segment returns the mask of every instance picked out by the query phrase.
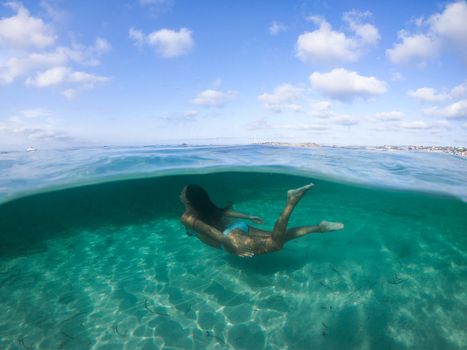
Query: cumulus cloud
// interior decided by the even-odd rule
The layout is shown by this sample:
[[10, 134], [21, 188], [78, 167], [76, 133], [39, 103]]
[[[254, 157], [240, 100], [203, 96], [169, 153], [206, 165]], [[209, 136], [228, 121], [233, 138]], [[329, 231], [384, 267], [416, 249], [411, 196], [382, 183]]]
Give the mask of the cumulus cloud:
[[414, 91], [410, 90], [408, 93], [409, 96], [423, 102], [439, 102], [444, 101], [450, 98], [451, 98], [449, 94], [438, 94], [436, 90], [432, 88], [431, 88], [423, 87], [425, 88], [420, 88]]
[[146, 35], [140, 30], [133, 28], [129, 28], [129, 36], [132, 41], [133, 39], [134, 44], [140, 47], [146, 44], [154, 48], [156, 52], [160, 57], [167, 58], [172, 58], [184, 55], [190, 53], [194, 46], [194, 41], [192, 37], [192, 32], [186, 28], [182, 28], [178, 31], [167, 29], [163, 29], [156, 31], [154, 31]]
[[333, 113], [331, 109], [331, 102], [326, 100], [321, 100], [323, 101], [317, 101], [310, 103], [310, 109], [311, 107], [310, 115], [317, 118], [327, 118], [332, 117]]
[[0, 19], [0, 47], [11, 49], [13, 49], [45, 48], [55, 43], [56, 37], [51, 27], [42, 20], [42, 19], [31, 16], [28, 10], [19, 3], [7, 3], [8, 7], [9, 7], [16, 11], [16, 15]]
[[445, 121], [439, 121], [430, 123], [422, 120], [417, 120], [415, 121], [410, 121], [402, 122], [397, 125], [397, 127], [405, 129], [418, 130], [434, 129], [447, 128], [449, 127], [449, 123]]
[[273, 35], [277, 35], [282, 32], [286, 30], [286, 26], [282, 23], [281, 22], [273, 21], [269, 27], [268, 29], [270, 34]]
[[400, 111], [390, 111], [386, 112], [379, 112], [374, 115], [372, 119], [379, 121], [389, 122], [402, 120], [404, 117], [404, 113]]
[[6, 84], [11, 83], [20, 77], [29, 74], [30, 72], [46, 68], [61, 66], [72, 63], [88, 66], [97, 66], [100, 62], [99, 57], [110, 49], [110, 45], [103, 39], [98, 38], [94, 44], [88, 47], [81, 46], [67, 47], [57, 47], [55, 50], [47, 52], [34, 52], [18, 57], [11, 57], [4, 62], [0, 62], [0, 84]]
[[371, 76], [362, 76], [355, 72], [348, 71], [342, 68], [337, 68], [327, 73], [314, 72], [309, 77], [311, 84], [314, 89], [331, 98], [343, 101], [349, 101], [356, 98], [368, 98], [385, 93], [386, 91], [386, 83]]
[[376, 44], [380, 40], [379, 30], [373, 25], [362, 21], [371, 15], [369, 12], [363, 13], [355, 11], [344, 13], [343, 19], [347, 24], [352, 34], [349, 36], [342, 32], [334, 31], [331, 26], [324, 18], [317, 16], [311, 16], [308, 19], [320, 28], [310, 32], [306, 32], [300, 35], [297, 40], [297, 57], [304, 62], [316, 62], [355, 61], [362, 55], [366, 48]]
[[258, 99], [264, 103], [264, 108], [277, 112], [281, 112], [285, 110], [297, 112], [301, 110], [302, 108], [301, 104], [299, 104], [299, 100], [303, 95], [303, 89], [299, 87], [294, 86], [290, 84], [283, 84], [278, 86], [274, 89], [272, 93], [264, 93], [258, 96]]
[[375, 45], [380, 39], [379, 31], [374, 25], [367, 23], [361, 22], [366, 18], [372, 17], [370, 11], [362, 12], [353, 10], [349, 12], [344, 13], [343, 17], [344, 21], [348, 24], [350, 28], [361, 41], [361, 43], [356, 44], [363, 45]]
[[427, 115], [443, 117], [455, 119], [463, 119], [467, 118], [467, 98], [459, 101], [455, 102], [443, 107], [435, 107], [424, 109], [423, 112]]
[[386, 54], [392, 62], [398, 64], [416, 61], [424, 63], [425, 61], [434, 57], [438, 54], [440, 47], [440, 43], [437, 38], [428, 35], [422, 34], [410, 35], [407, 31], [402, 31], [398, 34], [400, 42], [394, 45], [394, 47], [386, 50]]
[[[443, 93], [438, 93], [434, 88], [420, 88], [414, 91], [409, 91], [408, 95], [417, 99], [422, 102], [426, 102], [433, 103], [438, 105], [428, 108], [423, 109], [423, 114], [428, 115], [448, 118], [457, 119], [462, 119], [467, 118], [467, 98], [467, 81], [462, 83]], [[450, 100], [450, 104], [446, 105], [440, 105], [441, 102], [446, 102]]]
[[[54, 46], [57, 37], [54, 33], [51, 24], [46, 23], [40, 18], [31, 16], [29, 12], [22, 4], [11, 2], [6, 5], [18, 13], [14, 17], [0, 19], [0, 47], [4, 49], [3, 54], [0, 58], [0, 84], [5, 85], [15, 82], [19, 78], [26, 77], [25, 83], [30, 86], [42, 87], [58, 85], [66, 83], [74, 85], [74, 95], [77, 89], [88, 88], [99, 82], [107, 81], [107, 78], [76, 69], [71, 66], [81, 66], [94, 67], [100, 65], [100, 57], [109, 51], [111, 47], [107, 40], [98, 37], [93, 44], [87, 46], [75, 43], [70, 46]], [[40, 3], [50, 14], [53, 9], [47, 1]], [[65, 95], [71, 96], [70, 89]]]
[[447, 5], [441, 13], [436, 13], [426, 20], [420, 18], [417, 22], [418, 27], [424, 27], [422, 31], [417, 33], [411, 33], [405, 30], [399, 31], [399, 42], [394, 44], [393, 48], [386, 50], [386, 54], [393, 63], [399, 64], [415, 62], [425, 64], [426, 62], [435, 58], [444, 50], [454, 49], [467, 61], [467, 3], [464, 1], [458, 1]]
[[460, 97], [467, 96], [467, 81], [453, 88], [450, 93], [451, 98], [456, 98]]
[[445, 10], [441, 13], [433, 15], [429, 20], [431, 27], [431, 29], [441, 37], [459, 49], [465, 56], [467, 53], [467, 3], [464, 1], [457, 1], [446, 6]]
[[234, 99], [237, 95], [237, 93], [233, 91], [221, 92], [223, 91], [208, 89], [199, 93], [191, 102], [196, 105], [208, 107], [222, 107], [226, 105], [230, 101]]
[[7, 144], [5, 143], [27, 146], [32, 142], [37, 143], [46, 142], [50, 145], [49, 143], [55, 141], [66, 141], [71, 139], [71, 136], [59, 126], [61, 121], [53, 117], [51, 112], [42, 108], [34, 108], [36, 109], [21, 110], [9, 117], [4, 121], [0, 123], [0, 139], [2, 144]]
[[27, 79], [26, 82], [27, 85], [38, 87], [45, 87], [64, 84], [68, 83], [72, 84], [76, 84], [89, 88], [93, 86], [98, 83], [103, 83], [109, 81], [109, 77], [99, 76], [95, 75], [84, 72], [78, 71], [74, 71], [68, 67], [54, 67], [43, 72], [39, 72], [33, 77]]

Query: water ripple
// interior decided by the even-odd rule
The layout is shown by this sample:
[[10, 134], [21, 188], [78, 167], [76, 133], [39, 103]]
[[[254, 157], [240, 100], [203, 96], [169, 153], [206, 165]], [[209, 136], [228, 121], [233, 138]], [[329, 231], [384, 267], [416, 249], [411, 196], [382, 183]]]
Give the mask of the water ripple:
[[293, 172], [314, 177], [368, 185], [446, 193], [467, 200], [467, 160], [462, 158], [447, 154], [422, 152], [386, 151], [324, 147], [314, 148], [296, 148], [247, 145], [245, 146], [207, 146], [185, 147], [166, 146], [126, 147], [110, 147], [52, 150], [32, 152], [9, 152], [0, 154], [0, 203], [30, 193], [52, 189], [102, 182], [118, 179], [157, 176], [168, 174], [230, 170]]

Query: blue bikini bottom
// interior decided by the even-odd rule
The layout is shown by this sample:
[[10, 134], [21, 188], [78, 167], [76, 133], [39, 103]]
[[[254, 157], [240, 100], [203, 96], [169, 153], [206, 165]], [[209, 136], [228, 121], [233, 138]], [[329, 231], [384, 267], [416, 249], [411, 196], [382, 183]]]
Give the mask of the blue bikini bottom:
[[230, 235], [230, 233], [236, 230], [240, 230], [243, 231], [244, 234], [248, 235], [249, 233], [249, 227], [245, 222], [239, 221], [240, 222], [235, 222], [229, 225], [223, 232], [224, 235], [226, 236]]
[[[236, 230], [241, 230], [244, 234], [248, 235], [249, 233], [249, 227], [245, 222], [239, 221], [240, 222], [235, 222], [229, 225], [223, 232], [224, 236], [228, 236], [232, 232]], [[187, 229], [185, 233], [189, 236], [194, 236], [198, 233], [192, 229]]]

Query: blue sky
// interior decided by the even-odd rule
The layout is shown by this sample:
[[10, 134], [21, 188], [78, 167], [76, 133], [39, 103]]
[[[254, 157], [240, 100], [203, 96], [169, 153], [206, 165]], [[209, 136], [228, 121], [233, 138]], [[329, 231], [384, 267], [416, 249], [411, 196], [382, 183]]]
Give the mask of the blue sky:
[[322, 144], [359, 145], [410, 144], [467, 146], [467, 1], [222, 1], [138, 0], [116, 1], [48, 1], [3, 2], [0, 6], [0, 147], [65, 147], [71, 145], [100, 144], [219, 143], [246, 143], [257, 141], [316, 142]]

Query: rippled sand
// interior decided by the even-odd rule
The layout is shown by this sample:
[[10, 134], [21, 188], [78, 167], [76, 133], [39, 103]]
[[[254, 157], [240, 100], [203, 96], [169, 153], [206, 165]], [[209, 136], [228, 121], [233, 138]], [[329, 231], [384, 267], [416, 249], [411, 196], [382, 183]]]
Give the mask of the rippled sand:
[[[186, 236], [175, 212], [124, 224], [97, 224], [66, 231], [42, 241], [40, 245], [23, 252], [3, 256], [0, 261], [0, 349], [156, 349], [307, 349], [314, 348], [337, 349], [459, 349], [467, 347], [467, 254], [465, 232], [467, 225], [466, 204], [450, 198], [332, 186], [319, 183], [300, 204], [293, 216], [292, 225], [315, 223], [323, 219], [343, 221], [347, 227], [342, 231], [312, 235], [289, 243], [283, 251], [251, 259], [241, 259], [203, 245], [193, 237]], [[284, 189], [303, 183], [304, 179], [278, 176], [272, 183], [265, 183], [262, 188], [243, 186], [235, 199], [236, 209], [264, 216], [267, 227], [271, 227], [284, 202]], [[217, 181], [227, 175], [217, 174]]]

